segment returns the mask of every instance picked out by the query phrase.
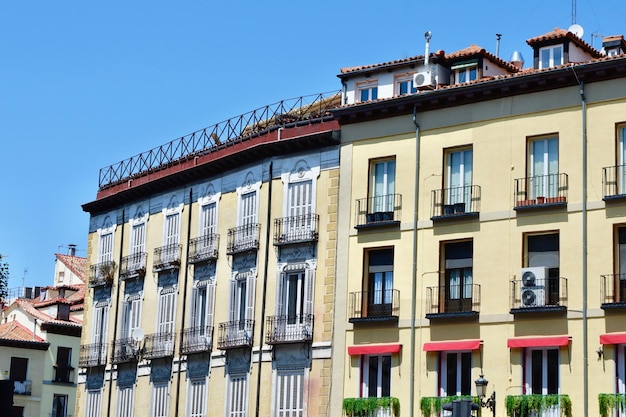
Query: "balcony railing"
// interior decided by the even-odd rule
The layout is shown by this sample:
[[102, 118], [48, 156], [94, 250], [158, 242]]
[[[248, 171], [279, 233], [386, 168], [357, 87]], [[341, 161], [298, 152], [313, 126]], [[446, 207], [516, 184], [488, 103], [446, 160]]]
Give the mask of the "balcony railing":
[[120, 270], [120, 279], [124, 280], [126, 279], [138, 277], [144, 277], [146, 270], [146, 263], [147, 255], [144, 251], [140, 253], [136, 253], [123, 257], [121, 261]]
[[427, 303], [426, 312], [426, 318], [430, 319], [437, 318], [447, 318], [476, 316], [480, 313], [481, 291], [481, 286], [477, 284], [468, 283], [459, 285], [446, 285], [430, 287], [426, 287], [426, 299]]
[[572, 417], [571, 401], [568, 395], [550, 394], [545, 395], [537, 394], [531, 394], [527, 395], [508, 395], [505, 400], [507, 415], [510, 417]]
[[152, 334], [146, 335], [144, 344], [143, 355], [143, 359], [153, 359], [173, 356], [174, 350], [174, 345], [176, 337], [174, 332], [159, 332]]
[[370, 197], [356, 200], [356, 223], [355, 228], [358, 229], [373, 227], [395, 225], [399, 224], [401, 215], [402, 202], [402, 198], [401, 194], [389, 194], [386, 195]]
[[342, 405], [343, 414], [347, 417], [400, 417], [400, 403], [397, 397], [359, 397], [357, 398], [344, 398]]
[[30, 380], [25, 380], [21, 381], [14, 381], [14, 388], [13, 392], [14, 394], [25, 395], [31, 395], [32, 387], [32, 381]]
[[626, 273], [620, 273], [616, 274], [601, 275], [602, 284], [601, 291], [601, 306], [603, 309], [614, 308], [626, 308]]
[[599, 415], [600, 417], [619, 416], [623, 416], [626, 411], [626, 394], [614, 394], [602, 393], [598, 395]]
[[129, 362], [138, 361], [140, 352], [139, 343], [131, 338], [122, 338], [114, 341], [112, 348], [113, 352], [112, 351], [111, 362], [112, 364], [116, 364]]
[[192, 264], [211, 260], [215, 260], [218, 258], [219, 236], [218, 234], [210, 234], [195, 238], [190, 240], [189, 245], [188, 262]]
[[530, 312], [566, 311], [567, 307], [568, 291], [567, 279], [562, 277], [556, 277], [554, 278], [536, 278], [533, 285], [524, 285], [523, 280], [514, 280], [510, 282], [511, 314]]
[[288, 343], [297, 342], [307, 342], [312, 341], [313, 333], [313, 325], [314, 319], [312, 314], [306, 314], [304, 315], [298, 315], [290, 316], [286, 315], [272, 316], [267, 317], [267, 329], [266, 339], [268, 344]]
[[260, 232], [260, 224], [256, 223], [252, 223], [229, 229], [228, 231], [227, 254], [229, 255], [252, 250], [256, 250], [259, 248]]
[[154, 253], [153, 268], [155, 271], [178, 268], [180, 267], [181, 259], [181, 244], [170, 244], [164, 246], [155, 248]]
[[481, 192], [481, 186], [473, 185], [471, 186], [466, 186], [433, 190], [431, 204], [431, 219], [434, 220], [463, 217], [477, 217], [480, 210]]
[[400, 305], [400, 294], [399, 290], [391, 289], [389, 290], [370, 291], [354, 292], [349, 294], [349, 322], [353, 323], [357, 322], [378, 321], [398, 321]]
[[89, 277], [89, 283], [90, 287], [95, 287], [99, 286], [112, 285], [114, 278], [116, 267], [115, 261], [106, 261], [104, 262], [98, 263], [90, 266]]
[[95, 343], [93, 344], [81, 345], [79, 355], [79, 367], [93, 367], [102, 366], [106, 364], [107, 344], [103, 343]]
[[182, 336], [182, 340], [180, 349], [180, 353], [184, 355], [194, 353], [205, 352], [210, 351], [212, 347], [213, 327], [211, 326], [201, 326], [184, 329]]
[[218, 348], [223, 350], [242, 347], [248, 347], [252, 346], [253, 340], [253, 336], [254, 320], [239, 320], [237, 321], [225, 322], [219, 324]]
[[318, 233], [319, 215], [315, 214], [308, 214], [306, 215], [294, 216], [276, 219], [274, 222], [274, 245], [278, 246], [282, 245], [307, 242], [317, 241], [318, 237]]
[[568, 185], [568, 176], [564, 173], [556, 173], [558, 174], [540, 175], [517, 179], [515, 181], [515, 210], [520, 210], [546, 207], [559, 207], [567, 205]]
[[612, 166], [603, 168], [603, 200], [608, 201], [618, 199], [626, 199], [626, 165], [620, 165], [616, 166]]

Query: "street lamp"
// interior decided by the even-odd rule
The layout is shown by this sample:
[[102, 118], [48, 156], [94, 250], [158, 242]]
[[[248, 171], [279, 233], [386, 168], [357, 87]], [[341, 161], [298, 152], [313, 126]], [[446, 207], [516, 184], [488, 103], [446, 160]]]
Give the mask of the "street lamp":
[[492, 412], [493, 416], [495, 417], [496, 413], [496, 394], [495, 389], [489, 398], [485, 398], [488, 382], [482, 373], [479, 378], [475, 382], [477, 395], [479, 399], [481, 407], [485, 407], [489, 408]]

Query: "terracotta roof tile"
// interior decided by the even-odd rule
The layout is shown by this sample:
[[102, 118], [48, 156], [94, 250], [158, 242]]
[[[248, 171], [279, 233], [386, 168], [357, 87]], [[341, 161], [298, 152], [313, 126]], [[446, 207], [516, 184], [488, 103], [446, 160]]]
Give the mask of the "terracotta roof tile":
[[34, 335], [32, 331], [28, 329], [17, 321], [11, 321], [11, 322], [0, 324], [0, 338], [3, 339], [13, 340], [28, 341], [45, 342], [45, 340], [38, 336]]
[[44, 323], [65, 325], [75, 327], [80, 327], [82, 324], [82, 322], [71, 316], [69, 321], [63, 320], [58, 320], [54, 317], [36, 308], [34, 304], [24, 299], [18, 299], [14, 302], [18, 304], [22, 309], [33, 317], [39, 320]]
[[[405, 58], [381, 63], [367, 65], [351, 67], [345, 67], [340, 69], [341, 75], [364, 70], [382, 68], [389, 66], [404, 64], [408, 64], [417, 63], [424, 60], [425, 55], [419, 55]], [[442, 49], [433, 54], [429, 54], [435, 58], [443, 57], [445, 53]]]
[[444, 55], [447, 61], [455, 61], [460, 59], [469, 58], [477, 56], [481, 56], [486, 58], [503, 68], [510, 72], [515, 72], [519, 71], [517, 67], [489, 52], [486, 49], [473, 44], [468, 47], [464, 49]]
[[603, 56], [602, 53], [594, 48], [589, 44], [577, 36], [573, 33], [563, 29], [555, 28], [554, 30], [545, 34], [541, 35], [531, 38], [526, 41], [528, 45], [533, 46], [537, 44], [545, 43], [548, 41], [557, 40], [566, 38], [569, 39], [575, 43], [580, 47], [591, 54], [593, 57], [598, 58]]
[[87, 259], [82, 257], [65, 255], [61, 254], [55, 254], [56, 258], [62, 262], [75, 274], [84, 282], [86, 282], [87, 270]]

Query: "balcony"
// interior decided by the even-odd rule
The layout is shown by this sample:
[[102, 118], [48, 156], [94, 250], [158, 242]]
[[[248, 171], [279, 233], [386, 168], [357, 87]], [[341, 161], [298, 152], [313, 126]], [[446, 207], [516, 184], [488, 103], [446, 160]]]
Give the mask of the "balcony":
[[399, 194], [389, 194], [389, 195], [370, 197], [356, 200], [356, 229], [363, 229], [375, 227], [396, 226], [400, 224], [402, 201], [402, 196]]
[[213, 326], [198, 326], [200, 327], [195, 327], [184, 329], [182, 336], [182, 340], [180, 350], [180, 354], [183, 355], [210, 351], [212, 348]]
[[30, 380], [25, 380], [21, 381], [15, 381], [13, 382], [14, 386], [13, 394], [24, 395], [31, 395], [32, 385], [32, 381]]
[[516, 179], [514, 192], [515, 200], [514, 210], [519, 211], [546, 208], [553, 208], [566, 207], [567, 203], [568, 185], [568, 178], [567, 174], [561, 173], [556, 174], [542, 175]]
[[190, 240], [189, 244], [188, 263], [193, 264], [208, 261], [213, 261], [218, 258], [219, 236], [218, 234], [210, 234], [195, 238]]
[[612, 166], [603, 168], [603, 201], [608, 202], [626, 200], [626, 165], [619, 165], [617, 166]]
[[248, 224], [229, 229], [228, 231], [227, 254], [231, 255], [247, 251], [256, 250], [259, 248], [260, 234], [260, 224], [256, 223]]
[[267, 317], [267, 329], [266, 339], [268, 344], [290, 343], [303, 342], [310, 342], [313, 338], [313, 325], [314, 319], [312, 314], [290, 316], [284, 315]]
[[143, 359], [154, 359], [173, 356], [174, 350], [175, 336], [174, 332], [161, 332], [157, 333], [151, 334], [145, 336], [144, 348], [143, 349]]
[[143, 252], [133, 254], [123, 257], [121, 261], [120, 272], [120, 279], [123, 280], [133, 278], [141, 277], [145, 276], [146, 269], [146, 265], [147, 253]]
[[524, 285], [523, 280], [514, 280], [510, 282], [510, 294], [511, 314], [527, 313], [562, 312], [567, 310], [568, 289], [567, 284], [567, 279], [562, 277], [554, 278], [537, 278], [532, 285]]
[[93, 288], [94, 287], [112, 285], [114, 278], [116, 267], [115, 261], [106, 261], [104, 262], [98, 263], [90, 266], [89, 277], [89, 286]]
[[601, 309], [615, 309], [626, 308], [626, 274], [610, 274], [601, 276], [602, 281], [601, 292]]
[[180, 267], [181, 261], [181, 244], [170, 244], [161, 247], [155, 248], [154, 252], [153, 269], [156, 271], [171, 269], [176, 269]]
[[472, 186], [467, 186], [441, 189], [433, 190], [431, 198], [431, 220], [436, 221], [440, 220], [470, 218], [477, 218], [480, 210], [481, 192], [480, 186], [474, 185]]
[[354, 292], [349, 294], [349, 322], [351, 323], [397, 321], [399, 316], [399, 304], [400, 294], [399, 290], [390, 290], [370, 291]]
[[113, 346], [113, 350], [111, 358], [111, 363], [114, 364], [125, 363], [130, 362], [134, 362], [138, 361], [140, 352], [139, 343], [131, 338], [122, 338], [114, 341]]
[[82, 345], [81, 344], [79, 354], [79, 367], [91, 367], [104, 366], [106, 363], [107, 348], [107, 344], [103, 343], [96, 343], [92, 344]]
[[426, 319], [432, 319], [458, 318], [469, 317], [478, 317], [480, 311], [481, 293], [481, 288], [479, 284], [472, 284], [468, 283], [463, 285], [446, 285], [431, 287], [427, 287], [426, 299], [427, 303], [426, 310]]
[[73, 383], [73, 372], [75, 368], [68, 364], [62, 366], [54, 365], [54, 382], [59, 383]]
[[444, 410], [443, 404], [451, 404], [455, 401], [460, 400], [467, 399], [476, 404], [480, 405], [480, 398], [469, 396], [447, 396], [443, 397], [422, 397], [420, 400], [420, 408], [423, 417], [436, 417], [434, 416], [448, 417], [452, 415], [451, 411]]
[[618, 416], [623, 415], [624, 411], [626, 411], [626, 394], [612, 394], [602, 393], [598, 395], [599, 415], [601, 417]]
[[318, 240], [318, 235], [319, 215], [315, 214], [307, 214], [309, 215], [294, 216], [276, 219], [274, 221], [274, 245], [278, 246], [290, 244], [314, 242]]
[[392, 397], [360, 397], [358, 398], [344, 398], [342, 405], [342, 411], [346, 417], [400, 417], [400, 404], [398, 398]]
[[254, 320], [239, 320], [235, 321], [225, 322], [219, 324], [218, 348], [224, 350], [243, 347], [251, 347], [253, 342], [253, 336]]
[[510, 417], [558, 417], [563, 416], [568, 417], [572, 417], [571, 401], [568, 395], [549, 394], [545, 395], [537, 394], [532, 394], [528, 395], [510, 395], [505, 398], [506, 413]]

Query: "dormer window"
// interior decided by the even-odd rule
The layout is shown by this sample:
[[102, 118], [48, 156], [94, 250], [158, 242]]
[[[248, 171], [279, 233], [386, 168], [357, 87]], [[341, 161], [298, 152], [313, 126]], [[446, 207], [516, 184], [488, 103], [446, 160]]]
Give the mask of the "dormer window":
[[554, 45], [545, 47], [539, 49], [539, 69], [544, 69], [563, 64], [563, 45]]
[[403, 76], [396, 79], [396, 95], [400, 96], [417, 92], [417, 90], [414, 86], [413, 82], [413, 78], [412, 74], [407, 76]]
[[454, 74], [454, 78], [453, 83], [463, 83], [472, 81], [478, 79], [478, 64], [477, 60], [462, 62], [452, 66], [451, 69]]
[[378, 96], [378, 85], [376, 80], [372, 81], [361, 83], [357, 84], [357, 89], [359, 100], [359, 102], [364, 102], [373, 100], [377, 100]]

